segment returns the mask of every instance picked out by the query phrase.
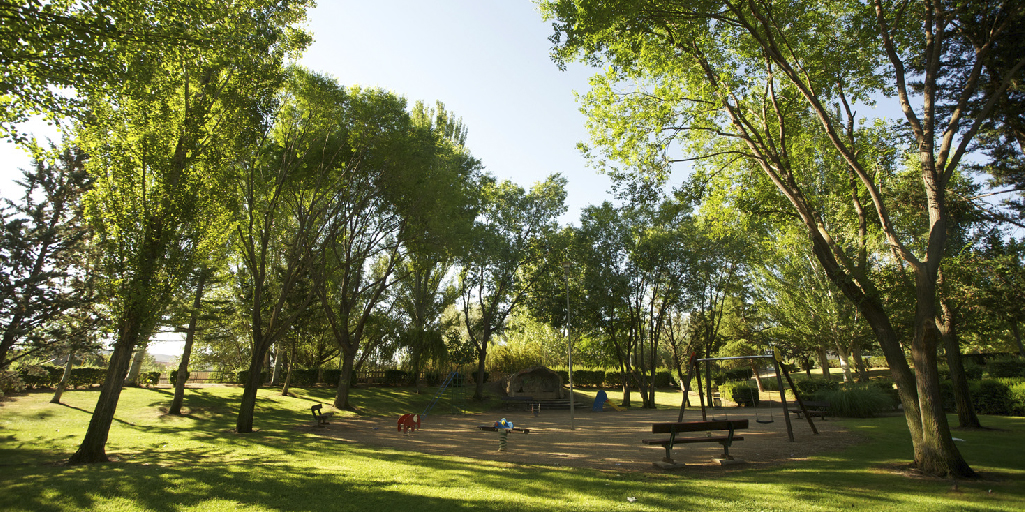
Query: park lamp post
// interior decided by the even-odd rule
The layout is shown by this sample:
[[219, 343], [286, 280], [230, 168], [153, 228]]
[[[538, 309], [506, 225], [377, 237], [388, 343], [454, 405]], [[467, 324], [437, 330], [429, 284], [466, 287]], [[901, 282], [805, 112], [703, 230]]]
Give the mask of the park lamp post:
[[572, 362], [572, 346], [571, 329], [570, 300], [569, 275], [571, 264], [568, 260], [563, 263], [563, 265], [567, 297], [566, 328], [568, 363], [569, 403], [571, 430], [575, 430], [574, 416], [575, 410], [573, 391], [573, 382], [572, 373], [573, 369]]

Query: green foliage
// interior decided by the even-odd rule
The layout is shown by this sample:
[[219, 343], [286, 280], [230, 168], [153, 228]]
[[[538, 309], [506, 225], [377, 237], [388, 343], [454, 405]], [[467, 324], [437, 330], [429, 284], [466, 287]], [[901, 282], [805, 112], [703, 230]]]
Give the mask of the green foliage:
[[147, 386], [151, 385], [155, 385], [159, 384], [160, 377], [162, 372], [157, 371], [155, 372], [142, 372], [139, 377], [139, 384]]
[[[172, 386], [176, 386], [177, 383], [178, 373], [177, 369], [173, 369], [175, 370], [169, 371], [168, 378], [169, 382]], [[187, 371], [185, 375], [186, 383], [189, 377], [192, 373]]]
[[673, 373], [666, 369], [656, 369], [652, 379], [654, 388], [666, 388], [673, 387]]
[[1010, 413], [1015, 416], [1025, 416], [1025, 381], [1020, 381], [1016, 382], [1008, 383], [1008, 388], [1011, 402]]
[[384, 384], [387, 386], [404, 386], [412, 384], [412, 374], [402, 370], [390, 369], [385, 371]]
[[840, 389], [841, 385], [840, 381], [829, 380], [821, 378], [803, 378], [801, 379], [795, 379], [795, 385], [802, 398], [815, 396], [819, 391], [824, 390], [834, 391]]
[[719, 386], [720, 393], [723, 398], [742, 406], [757, 406], [760, 400], [759, 392], [757, 387], [745, 382], [727, 382]]
[[855, 418], [864, 418], [871, 417], [880, 412], [892, 410], [894, 406], [893, 398], [876, 385], [850, 385], [836, 388], [822, 387], [813, 395], [814, 400], [829, 401], [831, 413], [837, 416]]
[[574, 385], [582, 387], [603, 387], [605, 384], [606, 371], [602, 369], [574, 369]]
[[46, 365], [21, 365], [16, 369], [22, 381], [28, 388], [53, 387], [57, 385], [62, 377], [64, 369], [62, 366]]
[[753, 370], [750, 368], [736, 368], [723, 371], [723, 378], [728, 382], [734, 382], [747, 381], [753, 379]]
[[984, 414], [1007, 415], [1011, 414], [1013, 407], [1011, 390], [1007, 384], [998, 380], [992, 379], [987, 379], [971, 383], [970, 388], [970, 392], [975, 409], [977, 413]]
[[11, 370], [0, 369], [0, 398], [14, 393], [18, 393], [25, 390], [27, 386], [22, 380], [18, 372]]
[[1025, 359], [1019, 358], [1001, 358], [987, 361], [986, 368], [990, 378], [1015, 377], [1020, 377], [1025, 376]]

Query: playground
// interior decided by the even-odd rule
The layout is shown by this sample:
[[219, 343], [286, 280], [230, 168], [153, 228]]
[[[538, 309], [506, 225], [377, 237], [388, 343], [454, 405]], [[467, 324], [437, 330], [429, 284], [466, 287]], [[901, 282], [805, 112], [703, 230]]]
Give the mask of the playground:
[[[528, 411], [506, 411], [502, 408], [487, 413], [468, 415], [429, 415], [423, 418], [421, 428], [407, 433], [398, 431], [395, 417], [347, 417], [324, 427], [300, 426], [300, 430], [335, 440], [397, 450], [519, 464], [574, 467], [623, 471], [661, 471], [652, 465], [664, 455], [662, 448], [643, 445], [641, 439], [652, 438], [651, 423], [677, 420], [678, 411], [669, 409], [592, 412], [589, 407], [575, 410], [571, 431], [569, 410], [542, 411], [536, 418]], [[711, 460], [723, 451], [717, 443], [703, 443], [680, 446], [673, 451], [675, 460], [686, 465], [688, 470], [727, 470], [775, 465], [804, 460], [815, 454], [843, 449], [859, 442], [859, 437], [843, 428], [835, 421], [814, 420], [819, 434], [813, 434], [806, 420], [792, 419], [795, 441], [789, 443], [784, 420], [777, 402], [771, 423], [757, 423], [757, 418], [769, 418], [769, 410], [731, 407], [709, 412], [709, 418], [750, 419], [750, 427], [739, 433], [745, 439], [734, 443], [731, 453], [745, 464], [720, 467]], [[529, 429], [529, 433], [509, 433], [506, 451], [499, 451], [499, 437], [497, 433], [477, 430], [477, 425], [490, 425], [504, 417], [516, 426]], [[700, 408], [686, 410], [684, 421], [701, 421]]]

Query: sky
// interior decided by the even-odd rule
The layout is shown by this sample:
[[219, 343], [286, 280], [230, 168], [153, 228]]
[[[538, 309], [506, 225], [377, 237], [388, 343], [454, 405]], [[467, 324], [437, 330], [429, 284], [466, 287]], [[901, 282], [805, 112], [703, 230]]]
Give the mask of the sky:
[[[549, 58], [551, 25], [543, 21], [532, 0], [323, 0], [309, 13], [307, 26], [315, 40], [299, 63], [312, 70], [333, 76], [344, 86], [382, 87], [406, 98], [410, 105], [419, 100], [431, 105], [440, 100], [456, 117], [461, 117], [468, 130], [467, 147], [492, 175], [527, 188], [557, 172], [568, 179], [568, 212], [560, 220], [564, 223], [578, 223], [580, 209], [589, 204], [599, 204], [608, 198], [609, 179], [588, 168], [575, 144], [586, 139], [585, 118], [579, 111], [573, 92], [586, 93], [591, 70], [581, 65], [561, 72]], [[16, 192], [11, 183], [30, 162], [25, 154], [9, 143], [0, 143], [0, 194], [10, 197]], [[38, 135], [56, 136], [36, 123], [27, 128]]]

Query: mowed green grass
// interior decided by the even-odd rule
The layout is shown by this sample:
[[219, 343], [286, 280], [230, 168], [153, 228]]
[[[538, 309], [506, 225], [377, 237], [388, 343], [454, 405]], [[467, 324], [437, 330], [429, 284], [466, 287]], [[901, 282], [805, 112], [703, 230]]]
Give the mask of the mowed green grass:
[[[310, 404], [331, 402], [332, 389], [295, 389], [295, 397], [284, 397], [271, 388], [260, 392], [254, 434], [233, 434], [241, 388], [209, 387], [188, 390], [186, 406], [191, 413], [181, 418], [163, 414], [172, 397], [169, 389], [125, 389], [106, 449], [117, 462], [73, 467], [63, 463], [81, 443], [98, 391], [67, 391], [62, 405], [49, 404], [47, 391], [19, 396], [0, 405], [0, 511], [202, 511], [235, 510], [255, 511], [502, 510], [547, 511], [681, 510], [712, 511], [887, 510], [928, 511], [994, 510], [1015, 511], [1025, 510], [1025, 418], [982, 417], [984, 423], [996, 430], [954, 432], [963, 454], [983, 478], [963, 482], [906, 476], [900, 469], [912, 456], [903, 417], [841, 421], [864, 441], [851, 448], [778, 467], [721, 472], [697, 471], [634, 473], [520, 465], [388, 450], [323, 438], [301, 425], [310, 425]], [[358, 389], [353, 400], [368, 416], [420, 412], [434, 393], [416, 395], [406, 388]], [[468, 401], [466, 389], [450, 390], [435, 409], [437, 413], [471, 412], [488, 406]], [[679, 406], [679, 394], [661, 393], [660, 403], [667, 407]]]

